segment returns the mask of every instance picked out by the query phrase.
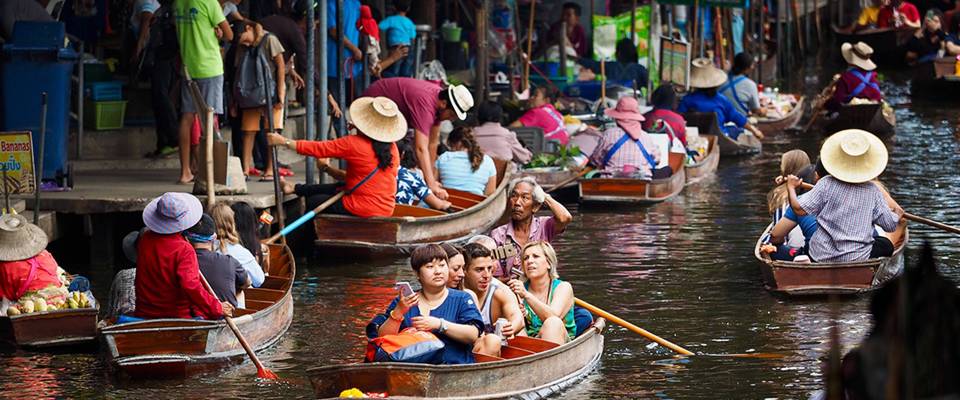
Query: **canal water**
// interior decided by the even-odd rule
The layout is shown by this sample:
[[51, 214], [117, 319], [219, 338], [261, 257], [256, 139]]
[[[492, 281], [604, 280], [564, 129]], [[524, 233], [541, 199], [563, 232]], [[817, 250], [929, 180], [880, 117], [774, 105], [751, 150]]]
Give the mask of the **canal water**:
[[[575, 295], [695, 352], [708, 354], [766, 352], [784, 354], [779, 359], [748, 359], [705, 356], [679, 359], [668, 350], [615, 325], [607, 324], [605, 351], [599, 368], [561, 396], [568, 399], [608, 398], [806, 398], [823, 384], [822, 362], [828, 349], [828, 332], [833, 320], [839, 327], [844, 352], [860, 340], [869, 329], [866, 297], [837, 302], [780, 300], [764, 290], [753, 250], [756, 239], [769, 221], [764, 203], [782, 153], [798, 147], [816, 157], [820, 135], [783, 133], [767, 138], [761, 156], [722, 160], [717, 175], [687, 188], [678, 198], [652, 207], [610, 211], [581, 210], [569, 203], [575, 219], [555, 245], [559, 253], [561, 277], [574, 283]], [[283, 340], [261, 355], [263, 362], [285, 379], [279, 383], [256, 382], [254, 367], [249, 363], [223, 371], [183, 380], [127, 381], [112, 378], [96, 354], [11, 352], [0, 353], [0, 397], [141, 398], [308, 398], [312, 392], [304, 371], [309, 367], [359, 361], [365, 345], [362, 327], [391, 300], [393, 282], [414, 279], [406, 261], [328, 265], [301, 260], [295, 290], [295, 320]], [[883, 88], [895, 108], [899, 124], [897, 137], [888, 143], [892, 156], [883, 180], [906, 211], [940, 221], [960, 223], [957, 169], [960, 160], [955, 107], [911, 100], [905, 73], [887, 75]], [[908, 261], [912, 263], [923, 240], [933, 241], [942, 272], [960, 282], [960, 238], [912, 222]], [[808, 76], [802, 86], [813, 95], [830, 77]], [[111, 277], [92, 275], [104, 297]]]

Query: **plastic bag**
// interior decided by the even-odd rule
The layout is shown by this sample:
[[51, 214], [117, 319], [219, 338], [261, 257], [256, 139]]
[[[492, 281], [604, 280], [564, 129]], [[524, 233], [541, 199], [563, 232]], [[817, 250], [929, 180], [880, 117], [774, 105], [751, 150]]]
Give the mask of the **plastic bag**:
[[417, 78], [421, 80], [438, 81], [442, 81], [445, 85], [448, 84], [447, 76], [443, 64], [438, 60], [431, 60], [422, 64]]

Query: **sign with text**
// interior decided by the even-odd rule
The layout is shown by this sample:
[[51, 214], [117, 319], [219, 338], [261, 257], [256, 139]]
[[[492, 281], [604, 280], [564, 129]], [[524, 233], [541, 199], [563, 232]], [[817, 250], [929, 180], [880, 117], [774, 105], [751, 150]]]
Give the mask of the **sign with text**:
[[[747, 8], [747, 0], [702, 0], [698, 2], [700, 6], [718, 7]], [[659, 0], [658, 3], [679, 4], [693, 6], [696, 2], [693, 0]]]
[[0, 191], [5, 190], [12, 194], [34, 193], [35, 183], [32, 134], [28, 131], [22, 132], [0, 132], [0, 170], [6, 169], [4, 186], [0, 187]]
[[689, 43], [682, 41], [671, 39], [667, 37], [660, 37], [660, 44], [661, 53], [660, 61], [661, 65], [660, 72], [660, 82], [672, 82], [675, 84], [686, 88], [688, 84], [688, 80], [690, 63], [690, 48]]

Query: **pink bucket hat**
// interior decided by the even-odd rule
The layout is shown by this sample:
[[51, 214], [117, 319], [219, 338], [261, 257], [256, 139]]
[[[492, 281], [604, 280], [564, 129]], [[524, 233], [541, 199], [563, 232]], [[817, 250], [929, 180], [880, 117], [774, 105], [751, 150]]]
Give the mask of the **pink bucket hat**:
[[616, 107], [613, 109], [607, 109], [604, 111], [605, 115], [618, 120], [632, 120], [642, 122], [646, 120], [639, 111], [639, 105], [637, 100], [633, 97], [623, 97], [618, 100]]
[[142, 215], [143, 221], [148, 229], [159, 234], [171, 234], [181, 232], [195, 225], [200, 219], [203, 213], [203, 206], [196, 197], [189, 193], [169, 192], [151, 201], [145, 208]]

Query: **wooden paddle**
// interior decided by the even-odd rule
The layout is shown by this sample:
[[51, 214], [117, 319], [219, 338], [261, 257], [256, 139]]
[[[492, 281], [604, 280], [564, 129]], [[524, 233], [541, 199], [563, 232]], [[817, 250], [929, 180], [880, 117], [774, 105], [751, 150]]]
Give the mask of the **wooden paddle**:
[[284, 237], [297, 228], [313, 218], [319, 213], [343, 197], [346, 193], [344, 190], [336, 194], [325, 201], [312, 210], [306, 213], [282, 229], [276, 234], [272, 236], [265, 241], [266, 244], [271, 244], [282, 237]]
[[840, 74], [836, 74], [829, 85], [823, 89], [816, 99], [816, 105], [807, 124], [804, 127], [801, 132], [807, 132], [818, 119], [826, 103], [836, 90], [836, 84], [840, 78]]
[[588, 173], [593, 171], [593, 167], [585, 167], [575, 176], [571, 178], [565, 180], [555, 185], [550, 189], [545, 191], [545, 193], [549, 193], [554, 191], [568, 184], [577, 180]]
[[[227, 324], [235, 335], [238, 341], [244, 349], [251, 360], [257, 368], [257, 377], [262, 379], [271, 380], [276, 380], [280, 378], [275, 373], [263, 366], [263, 365], [255, 353], [252, 349], [231, 317], [224, 315], [224, 319]], [[207, 290], [216, 298], [218, 298], [216, 294], [202, 273], [198, 271], [202, 281]]]
[[[960, 234], [960, 228], [942, 223], [937, 221], [918, 216], [904, 211], [903, 217], [908, 220], [928, 225], [951, 233]], [[807, 190], [812, 190], [814, 187], [814, 185], [807, 183], [801, 183], [801, 187]]]

